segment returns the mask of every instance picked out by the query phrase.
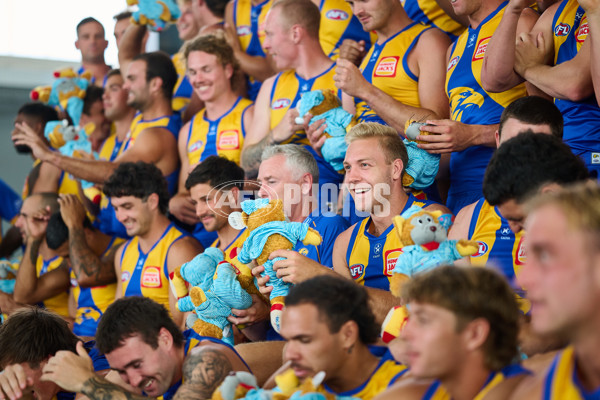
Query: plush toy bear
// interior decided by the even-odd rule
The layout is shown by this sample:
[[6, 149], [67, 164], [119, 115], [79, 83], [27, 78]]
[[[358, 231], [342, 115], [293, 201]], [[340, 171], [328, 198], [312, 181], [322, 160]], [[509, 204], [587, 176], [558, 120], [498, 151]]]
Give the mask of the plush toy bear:
[[[218, 338], [231, 345], [234, 345], [233, 334], [230, 323], [227, 319], [231, 314], [231, 308], [245, 309], [251, 306], [253, 300], [248, 293], [242, 289], [237, 279], [237, 275], [233, 266], [225, 261], [221, 249], [210, 247], [192, 260], [179, 267], [170, 274], [171, 286], [178, 299], [177, 307], [181, 312], [194, 311], [195, 315], [191, 315], [186, 322], [187, 326], [195, 330], [199, 335]], [[193, 286], [189, 292], [185, 281]]]
[[273, 263], [284, 258], [278, 257], [269, 261], [269, 256], [274, 250], [283, 249], [293, 250], [298, 240], [307, 245], [319, 245], [322, 239], [317, 231], [309, 227], [307, 223], [291, 222], [286, 222], [283, 207], [282, 200], [271, 200], [262, 198], [255, 200], [245, 200], [241, 205], [243, 212], [230, 214], [230, 224], [237, 229], [241, 229], [244, 225], [248, 230], [249, 234], [236, 258], [243, 264], [247, 264], [254, 260], [265, 268], [264, 275], [270, 276], [268, 285], [273, 287], [270, 297], [271, 309], [271, 323], [275, 330], [279, 333], [281, 312], [284, 304], [284, 299], [288, 292], [290, 284], [278, 278], [273, 268]]
[[416, 190], [422, 190], [432, 185], [439, 170], [439, 163], [441, 156], [438, 154], [431, 154], [417, 146], [418, 143], [426, 143], [415, 139], [419, 135], [431, 135], [432, 133], [419, 130], [423, 126], [428, 126], [424, 123], [411, 120], [407, 120], [405, 127], [405, 132], [406, 138], [403, 140], [408, 154], [408, 163], [405, 167], [402, 182], [403, 186], [412, 188]]
[[138, 5], [138, 11], [133, 12], [131, 19], [132, 23], [139, 25], [145, 25], [149, 26], [151, 30], [158, 32], [162, 31], [169, 23], [176, 23], [181, 14], [178, 6], [175, 0], [127, 0], [127, 5], [129, 6]]
[[313, 116], [310, 122], [311, 124], [320, 120], [324, 120], [327, 125], [325, 129], [325, 134], [327, 138], [321, 150], [324, 159], [331, 164], [335, 171], [343, 170], [343, 162], [347, 149], [345, 138], [347, 131], [355, 125], [356, 121], [353, 116], [342, 108], [340, 101], [334, 92], [329, 90], [316, 90], [304, 93], [296, 106], [299, 114], [295, 122], [299, 124], [303, 123], [305, 114], [309, 113]]
[[14, 288], [17, 270], [19, 264], [10, 261], [5, 259], [0, 259], [0, 291], [8, 294], [12, 294], [14, 292]]
[[403, 245], [402, 252], [397, 259], [390, 282], [390, 291], [396, 296], [400, 297], [401, 284], [413, 275], [445, 264], [450, 264], [463, 257], [475, 254], [478, 250], [478, 242], [469, 240], [447, 240], [447, 230], [449, 226], [448, 218], [443, 216], [441, 211], [427, 211], [418, 206], [412, 206], [400, 216], [396, 216], [393, 221], [395, 230], [400, 237], [400, 241]]
[[251, 374], [247, 372], [234, 372], [227, 376], [219, 388], [213, 394], [211, 400], [235, 400], [239, 399], [254, 400], [348, 400], [358, 400], [353, 397], [337, 396], [326, 391], [320, 387], [325, 376], [325, 372], [320, 372], [311, 378], [307, 378], [301, 383], [290, 368], [274, 378], [277, 386], [274, 390], [267, 390], [258, 388], [256, 378]]

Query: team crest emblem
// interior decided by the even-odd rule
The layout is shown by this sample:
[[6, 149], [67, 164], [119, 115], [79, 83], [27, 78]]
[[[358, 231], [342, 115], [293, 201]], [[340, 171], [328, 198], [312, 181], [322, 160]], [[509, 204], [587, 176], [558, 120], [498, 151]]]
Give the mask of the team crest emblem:
[[452, 119], [460, 122], [465, 112], [469, 114], [471, 110], [476, 111], [483, 105], [485, 99], [481, 94], [468, 87], [456, 87], [450, 91], [450, 107], [452, 111]]
[[299, 250], [299, 254], [306, 256], [308, 255], [308, 250], [307, 248], [303, 248]]

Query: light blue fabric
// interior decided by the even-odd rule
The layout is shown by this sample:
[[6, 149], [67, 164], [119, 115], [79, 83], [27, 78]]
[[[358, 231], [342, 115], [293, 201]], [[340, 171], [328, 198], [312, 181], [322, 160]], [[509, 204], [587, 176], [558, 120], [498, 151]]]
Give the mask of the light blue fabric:
[[204, 289], [211, 281], [218, 263], [224, 260], [224, 255], [222, 251], [215, 247], [209, 247], [204, 252], [199, 254], [190, 261], [182, 265], [180, 269], [180, 273], [184, 280], [188, 282], [193, 286], [199, 286]]
[[452, 218], [453, 218], [452, 214], [442, 214], [438, 219], [439, 222], [442, 227], [447, 231], [449, 230], [453, 222]]
[[408, 162], [404, 172], [414, 178], [414, 182], [408, 186], [418, 190], [422, 190], [432, 185], [438, 172], [439, 168], [440, 154], [431, 154], [424, 150], [418, 147], [416, 142], [409, 141], [404, 138], [404, 143], [406, 147], [408, 155]]
[[270, 200], [267, 198], [258, 198], [260, 199], [252, 200], [248, 200], [244, 201], [241, 205], [242, 211], [249, 215], [256, 211], [257, 210], [265, 207], [268, 206]]
[[346, 128], [352, 120], [352, 115], [346, 111], [342, 107], [338, 107], [333, 109], [329, 110], [322, 114], [313, 117], [310, 122], [311, 124], [315, 122], [320, 120], [324, 120], [327, 125], [325, 132], [335, 137], [342, 136], [346, 136]]
[[438, 249], [430, 251], [424, 249], [418, 245], [406, 246], [402, 248], [403, 253], [398, 257], [394, 268], [393, 273], [400, 273], [410, 277], [417, 273], [420, 273], [444, 265], [451, 264], [462, 257], [459, 253], [456, 247], [458, 240], [446, 240], [440, 244]]
[[162, 31], [168, 23], [159, 18], [163, 12], [163, 6], [159, 4], [163, 2], [168, 9], [171, 15], [170, 20], [173, 21], [177, 20], [181, 14], [178, 6], [175, 0], [160, 0], [160, 2], [156, 0], [138, 0], [138, 11], [133, 12], [132, 17], [138, 24], [142, 15], [154, 22], [154, 25], [149, 25], [150, 29], [157, 32]]
[[59, 78], [55, 80], [52, 86], [48, 101], [48, 105], [58, 107], [68, 114], [74, 126], [79, 125], [80, 119], [83, 109], [83, 99], [73, 96], [68, 99], [65, 107], [61, 104], [59, 94], [60, 93], [66, 94], [74, 91], [87, 90], [89, 83], [87, 79], [77, 77], [73, 78]]
[[343, 163], [348, 146], [345, 140], [345, 137], [331, 137], [326, 140], [321, 150], [324, 159], [337, 171], [343, 170]]
[[422, 207], [421, 207], [417, 205], [412, 205], [411, 207], [404, 211], [401, 215], [402, 218], [406, 220], [413, 216], [415, 214], [421, 211], [423, 211]]
[[298, 107], [299, 116], [302, 118], [315, 106], [319, 105], [324, 101], [324, 96], [321, 90], [312, 90], [314, 91], [307, 92], [303, 94], [299, 102]]

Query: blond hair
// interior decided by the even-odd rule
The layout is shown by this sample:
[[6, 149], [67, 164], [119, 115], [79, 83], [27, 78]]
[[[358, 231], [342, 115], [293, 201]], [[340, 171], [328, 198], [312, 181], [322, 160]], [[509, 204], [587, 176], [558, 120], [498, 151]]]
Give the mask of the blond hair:
[[355, 141], [364, 139], [377, 138], [380, 146], [385, 156], [386, 162], [390, 165], [395, 159], [400, 159], [403, 163], [405, 169], [409, 161], [407, 151], [402, 139], [399, 135], [397, 131], [389, 126], [371, 122], [364, 122], [356, 125], [348, 132], [345, 139], [347, 144], [349, 145]]

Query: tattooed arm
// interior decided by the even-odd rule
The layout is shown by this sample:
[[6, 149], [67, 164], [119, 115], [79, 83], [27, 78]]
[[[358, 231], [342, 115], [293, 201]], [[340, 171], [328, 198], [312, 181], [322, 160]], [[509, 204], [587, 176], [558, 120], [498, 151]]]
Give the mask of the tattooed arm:
[[61, 215], [69, 231], [69, 252], [73, 270], [75, 274], [79, 285], [83, 287], [101, 286], [107, 284], [114, 283], [116, 279], [113, 265], [115, 249], [113, 249], [101, 259], [92, 249], [87, 242], [84, 226], [86, 219], [86, 212], [84, 206], [75, 195], [62, 195], [59, 200]]
[[211, 345], [203, 345], [193, 349], [187, 357], [184, 363], [183, 370], [184, 382], [176, 394], [173, 400], [198, 399], [210, 399], [213, 393], [225, 378], [233, 369], [232, 364], [223, 352], [215, 348]]

